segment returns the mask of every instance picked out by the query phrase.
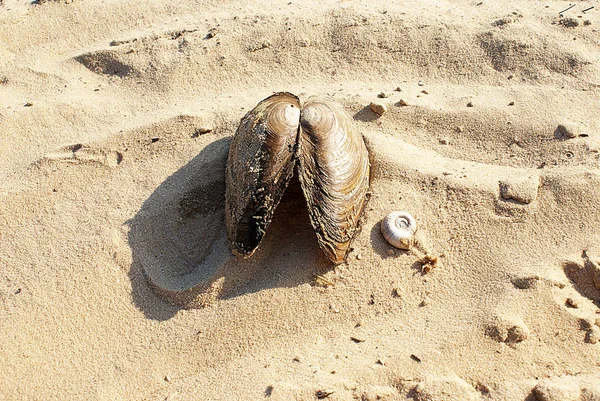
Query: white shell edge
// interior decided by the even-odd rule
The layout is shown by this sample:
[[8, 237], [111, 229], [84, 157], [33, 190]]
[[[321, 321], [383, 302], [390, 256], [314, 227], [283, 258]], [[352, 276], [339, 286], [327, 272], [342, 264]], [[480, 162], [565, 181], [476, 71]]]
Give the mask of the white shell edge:
[[[414, 234], [417, 229], [416, 221], [410, 213], [402, 211], [395, 211], [388, 214], [381, 222], [381, 230], [382, 234], [388, 243], [397, 248], [407, 250], [411, 248], [414, 243]], [[408, 222], [408, 227], [404, 229], [397, 226], [395, 221], [399, 219], [403, 219]]]

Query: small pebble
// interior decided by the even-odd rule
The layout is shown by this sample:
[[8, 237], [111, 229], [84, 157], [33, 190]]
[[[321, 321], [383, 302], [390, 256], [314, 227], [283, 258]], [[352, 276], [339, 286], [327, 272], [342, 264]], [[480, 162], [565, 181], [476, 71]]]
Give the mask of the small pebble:
[[591, 319], [580, 319], [580, 325], [582, 329], [589, 329], [594, 326], [594, 321]]
[[533, 174], [531, 175], [521, 175], [503, 179], [499, 181], [499, 192], [502, 199], [509, 200], [511, 199], [522, 204], [531, 204], [537, 197], [539, 184], [540, 186], [539, 176]]
[[271, 396], [274, 389], [275, 388], [271, 385], [267, 386], [267, 387], [265, 391], [265, 395], [268, 397], [270, 397]]
[[596, 326], [592, 326], [588, 331], [586, 337], [586, 342], [592, 344], [597, 344], [600, 340], [600, 327]]
[[388, 93], [382, 92], [378, 94], [378, 98], [388, 98], [390, 95]]
[[469, 107], [473, 107], [473, 103], [470, 101], [469, 101], [466, 106]]
[[424, 86], [425, 84], [421, 81], [419, 81], [418, 84], [418, 86]]
[[520, 318], [512, 316], [496, 316], [487, 328], [486, 330], [486, 334], [493, 339], [499, 342], [510, 343], [518, 343], [527, 339], [530, 333], [528, 328]]
[[439, 143], [443, 145], [447, 145], [448, 143], [448, 139], [446, 138], [441, 138], [440, 140], [439, 138]]
[[563, 137], [568, 138], [574, 138], [582, 135], [583, 133], [582, 128], [577, 124], [573, 122], [564, 122], [566, 123], [559, 124], [556, 129], [557, 134]]
[[512, 343], [516, 343], [521, 342], [525, 340], [529, 337], [529, 331], [527, 327], [523, 326], [515, 326], [511, 328], [510, 328], [508, 332], [508, 336], [506, 341]]
[[375, 113], [381, 116], [382, 115], [387, 111], [387, 107], [385, 104], [378, 102], [372, 102], [370, 105], [371, 110]]
[[425, 94], [429, 94], [429, 92], [425, 90], [422, 90], [421, 93]]
[[328, 397], [334, 393], [334, 391], [321, 390], [317, 390], [315, 393], [315, 396], [319, 399], [324, 399]]
[[152, 141], [150, 142], [154, 143], [159, 141], [159, 138], [157, 137], [153, 137], [149, 139]]
[[584, 26], [588, 26], [592, 24], [591, 20], [584, 20], [583, 24]]
[[395, 91], [399, 92], [402, 91], [401, 87], [397, 87], [396, 86]]
[[208, 39], [210, 39], [216, 36], [218, 32], [218, 28], [214, 27], [210, 29], [209, 30], [205, 38]]
[[402, 295], [402, 290], [399, 288], [394, 288], [392, 292], [394, 297], [400, 298], [402, 296], [401, 293]]
[[510, 80], [514, 78], [514, 74], [509, 74], [507, 78], [508, 79]]
[[461, 125], [456, 128], [456, 129], [458, 133], [463, 133], [464, 131], [464, 127]]
[[510, 106], [514, 106], [515, 102], [513, 101], [512, 101], [507, 104]]
[[170, 376], [166, 375], [164, 378], [165, 381], [167, 382], [171, 382], [171, 380]]
[[573, 18], [564, 18], [560, 20], [559, 23], [560, 24], [568, 28], [574, 28], [579, 26], [579, 22], [577, 19]]
[[408, 106], [408, 104], [404, 99], [400, 99], [398, 102], [398, 105], [401, 106]]
[[33, 106], [33, 103], [29, 102], [28, 102], [24, 104], [24, 107], [29, 107]]
[[579, 302], [574, 299], [569, 297], [569, 298], [566, 299], [565, 305], [568, 307], [572, 308], [576, 308], [576, 309], [580, 307]]
[[356, 259], [358, 260], [362, 260], [362, 253], [361, 255], [360, 253], [356, 255]]
[[198, 136], [203, 135], [212, 132], [212, 128], [205, 127], [201, 127], [196, 129], [192, 135], [193, 138], [200, 137]]

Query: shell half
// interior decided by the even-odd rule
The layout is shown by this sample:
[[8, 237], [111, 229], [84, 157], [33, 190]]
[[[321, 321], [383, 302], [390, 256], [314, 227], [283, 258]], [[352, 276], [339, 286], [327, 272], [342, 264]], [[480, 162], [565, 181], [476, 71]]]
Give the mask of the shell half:
[[333, 100], [320, 98], [310, 98], [303, 106], [300, 118], [301, 125], [298, 155], [298, 168], [300, 181], [308, 206], [311, 223], [316, 233], [320, 247], [332, 262], [338, 264], [344, 262], [350, 243], [358, 230], [358, 222], [366, 202], [366, 194], [369, 188], [370, 166], [368, 152], [361, 134], [353, 128], [351, 118], [342, 106]]
[[248, 258], [254, 253], [261, 241], [285, 190], [293, 174], [299, 129], [300, 109], [299, 99], [293, 94], [281, 92], [264, 99], [242, 119], [230, 146], [226, 169], [226, 225], [233, 253]]

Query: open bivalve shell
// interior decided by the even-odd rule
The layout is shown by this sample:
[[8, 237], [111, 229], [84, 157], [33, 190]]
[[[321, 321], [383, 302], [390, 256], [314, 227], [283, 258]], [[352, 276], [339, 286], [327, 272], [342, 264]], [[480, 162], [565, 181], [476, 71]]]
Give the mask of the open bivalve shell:
[[297, 96], [283, 92], [274, 94], [262, 101], [242, 119], [230, 146], [226, 170], [226, 224], [231, 247], [234, 253], [244, 257], [250, 257], [258, 247], [298, 163], [299, 180], [308, 205], [310, 220], [321, 248], [332, 262], [338, 264], [344, 261], [351, 242], [358, 230], [358, 222], [364, 208], [369, 184], [370, 166], [368, 152], [361, 134], [354, 129], [351, 118], [341, 105], [328, 98], [309, 98], [303, 106]]

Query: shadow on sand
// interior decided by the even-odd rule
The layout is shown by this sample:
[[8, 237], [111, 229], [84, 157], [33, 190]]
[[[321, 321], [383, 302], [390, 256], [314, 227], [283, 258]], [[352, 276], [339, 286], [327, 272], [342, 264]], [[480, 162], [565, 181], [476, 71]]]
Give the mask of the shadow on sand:
[[134, 303], [147, 317], [158, 320], [170, 319], [180, 309], [206, 306], [220, 299], [226, 299], [275, 287], [292, 287], [312, 281], [315, 274], [323, 274], [334, 267], [320, 250], [308, 217], [308, 212], [297, 178], [292, 180], [274, 216], [260, 247], [252, 257], [246, 260], [232, 256], [227, 240], [224, 219], [225, 179], [225, 167], [230, 138], [222, 138], [208, 145], [193, 159], [163, 182], [144, 203], [138, 213], [129, 222], [130, 230], [128, 240], [132, 250], [133, 260], [129, 275], [132, 285]]

